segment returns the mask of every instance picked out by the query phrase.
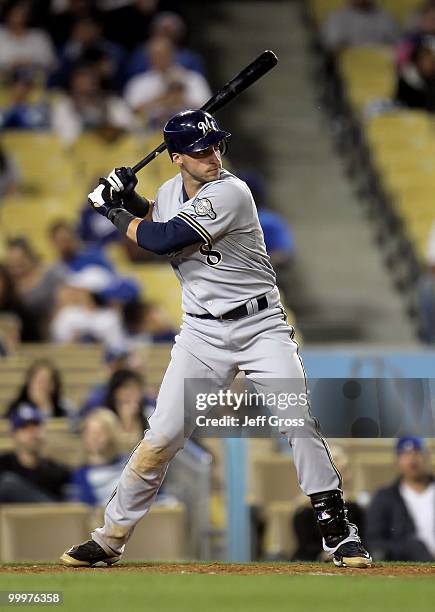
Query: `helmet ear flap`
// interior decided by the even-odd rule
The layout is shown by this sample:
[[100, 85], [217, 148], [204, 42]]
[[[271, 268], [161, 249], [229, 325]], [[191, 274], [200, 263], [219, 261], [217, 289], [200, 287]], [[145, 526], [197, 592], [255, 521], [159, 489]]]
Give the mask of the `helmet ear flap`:
[[219, 146], [219, 150], [222, 156], [223, 156], [227, 153], [228, 149], [228, 144], [227, 139], [224, 139], [220, 141]]

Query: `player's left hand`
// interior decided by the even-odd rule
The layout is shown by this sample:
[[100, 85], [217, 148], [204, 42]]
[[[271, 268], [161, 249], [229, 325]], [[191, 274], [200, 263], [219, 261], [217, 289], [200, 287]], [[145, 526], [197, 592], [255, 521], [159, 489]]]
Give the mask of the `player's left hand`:
[[129, 195], [132, 194], [138, 182], [138, 180], [131, 167], [121, 167], [119, 168], [114, 168], [107, 178], [108, 182], [114, 191], [120, 194], [123, 198], [128, 199]]
[[106, 178], [100, 178], [98, 186], [90, 193], [88, 195], [88, 201], [94, 210], [103, 216], [107, 217], [110, 210], [114, 208], [118, 208], [122, 206], [122, 201], [117, 194], [113, 194], [111, 185]]

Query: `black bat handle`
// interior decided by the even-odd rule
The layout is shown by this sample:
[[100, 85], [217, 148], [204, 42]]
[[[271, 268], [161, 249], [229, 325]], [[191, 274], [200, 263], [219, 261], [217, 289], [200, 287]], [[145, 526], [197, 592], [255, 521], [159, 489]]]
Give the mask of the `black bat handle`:
[[132, 169], [135, 174], [152, 161], [159, 155], [167, 149], [166, 145], [163, 141], [162, 143], [139, 162], [132, 167]]

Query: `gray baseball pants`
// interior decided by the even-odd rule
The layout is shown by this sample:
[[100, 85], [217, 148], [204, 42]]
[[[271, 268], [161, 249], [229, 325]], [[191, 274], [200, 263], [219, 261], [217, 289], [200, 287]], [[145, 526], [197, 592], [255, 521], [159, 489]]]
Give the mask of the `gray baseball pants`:
[[[158, 396], [155, 411], [149, 420], [150, 427], [132, 454], [121, 476], [116, 490], [106, 507], [103, 526], [92, 533], [92, 538], [109, 553], [121, 554], [138, 521], [148, 512], [163, 480], [170, 461], [183, 446], [191, 432], [185, 430], [184, 379], [214, 379], [223, 387], [229, 387], [238, 371], [243, 371], [259, 391], [269, 390], [270, 380], [293, 379], [299, 388], [296, 392], [306, 389], [305, 373], [297, 351], [297, 345], [292, 339], [292, 330], [285, 321], [279, 301], [279, 294], [276, 289], [268, 295], [269, 308], [236, 320], [204, 320], [185, 315], [182, 327], [172, 350], [170, 363], [164, 376]], [[286, 436], [293, 450], [293, 457], [301, 489], [306, 495], [341, 488], [341, 478], [333, 463], [326, 443], [320, 435], [316, 421], [311, 415], [308, 406], [300, 409], [299, 416], [305, 419], [303, 436], [295, 428], [279, 429]]]

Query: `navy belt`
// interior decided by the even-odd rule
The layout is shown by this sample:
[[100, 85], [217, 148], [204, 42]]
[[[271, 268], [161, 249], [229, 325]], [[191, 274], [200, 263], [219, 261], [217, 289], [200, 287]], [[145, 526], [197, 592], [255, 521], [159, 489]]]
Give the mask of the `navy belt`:
[[[250, 314], [255, 314], [255, 312], [249, 312], [248, 308], [246, 304], [244, 304], [220, 316], [214, 316], [210, 313], [198, 315], [197, 314], [185, 313], [190, 316], [201, 319], [224, 320], [236, 320], [249, 315]], [[252, 299], [257, 303], [258, 309], [256, 312], [259, 312], [268, 308], [268, 302], [266, 296], [263, 296]]]

